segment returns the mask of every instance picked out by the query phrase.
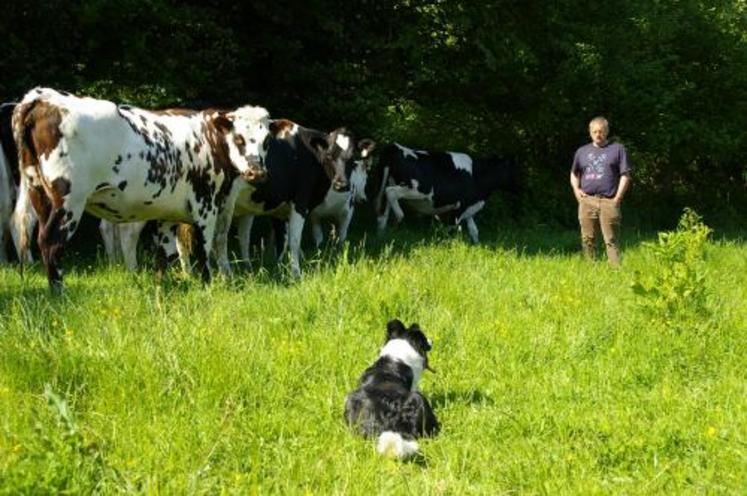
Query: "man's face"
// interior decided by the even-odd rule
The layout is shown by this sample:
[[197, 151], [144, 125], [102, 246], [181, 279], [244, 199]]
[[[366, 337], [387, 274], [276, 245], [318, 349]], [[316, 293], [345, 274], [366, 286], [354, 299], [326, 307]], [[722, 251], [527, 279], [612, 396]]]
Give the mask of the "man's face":
[[602, 146], [606, 144], [608, 133], [608, 129], [606, 125], [600, 122], [592, 122], [589, 127], [589, 132], [593, 143], [598, 146]]

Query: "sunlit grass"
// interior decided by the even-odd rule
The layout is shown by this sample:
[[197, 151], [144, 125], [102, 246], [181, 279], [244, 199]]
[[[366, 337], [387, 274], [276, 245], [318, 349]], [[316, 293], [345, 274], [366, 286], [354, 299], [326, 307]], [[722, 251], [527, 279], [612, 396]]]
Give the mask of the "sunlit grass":
[[[0, 493], [81, 492], [343, 494], [498, 494], [503, 492], [560, 494], [741, 493], [747, 486], [747, 332], [747, 250], [740, 242], [719, 242], [709, 246], [707, 283], [713, 313], [698, 331], [670, 332], [651, 324], [631, 290], [635, 271], [650, 270], [644, 246], [628, 246], [621, 271], [583, 261], [576, 253], [529, 251], [499, 242], [507, 237], [476, 247], [446, 236], [427, 243], [382, 247], [368, 254], [355, 245], [343, 253], [309, 254], [303, 279], [294, 283], [275, 273], [241, 274], [233, 281], [218, 280], [208, 286], [174, 277], [158, 287], [149, 271], [131, 273], [97, 263], [71, 270], [63, 297], [51, 297], [38, 267], [27, 268], [23, 280], [14, 268], [0, 268]], [[421, 383], [444, 427], [439, 437], [421, 442], [422, 463], [397, 463], [377, 457], [371, 441], [353, 437], [342, 421], [343, 398], [378, 353], [388, 318], [419, 323], [436, 344], [430, 360], [438, 374], [427, 374]], [[555, 238], [560, 246], [576, 236]]]

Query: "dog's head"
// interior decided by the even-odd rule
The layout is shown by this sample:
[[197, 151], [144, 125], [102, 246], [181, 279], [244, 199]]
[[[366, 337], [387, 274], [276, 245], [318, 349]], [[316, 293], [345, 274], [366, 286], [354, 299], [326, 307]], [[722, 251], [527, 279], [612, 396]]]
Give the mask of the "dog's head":
[[407, 329], [399, 319], [393, 319], [387, 323], [387, 331], [385, 345], [381, 355], [388, 355], [405, 363], [412, 368], [418, 378], [422, 370], [426, 369], [435, 373], [435, 370], [430, 367], [428, 360], [428, 353], [432, 348], [432, 343], [425, 335], [418, 325], [414, 323]]

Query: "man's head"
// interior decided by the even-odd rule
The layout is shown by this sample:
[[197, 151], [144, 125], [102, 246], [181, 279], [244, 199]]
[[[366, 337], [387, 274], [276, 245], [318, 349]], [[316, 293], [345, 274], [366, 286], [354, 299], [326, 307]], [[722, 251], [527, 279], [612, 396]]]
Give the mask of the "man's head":
[[594, 145], [599, 146], [603, 146], [607, 143], [607, 139], [609, 132], [609, 124], [606, 118], [599, 116], [591, 120], [589, 124], [589, 133]]

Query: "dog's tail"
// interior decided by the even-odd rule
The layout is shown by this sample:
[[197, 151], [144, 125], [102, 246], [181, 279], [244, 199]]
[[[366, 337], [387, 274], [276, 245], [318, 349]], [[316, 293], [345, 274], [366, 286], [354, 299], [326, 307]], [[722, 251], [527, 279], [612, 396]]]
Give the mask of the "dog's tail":
[[414, 440], [408, 440], [403, 438], [401, 434], [393, 431], [385, 431], [379, 435], [377, 446], [377, 452], [382, 455], [394, 458], [405, 459], [410, 457], [418, 453], [419, 447], [418, 443]]

